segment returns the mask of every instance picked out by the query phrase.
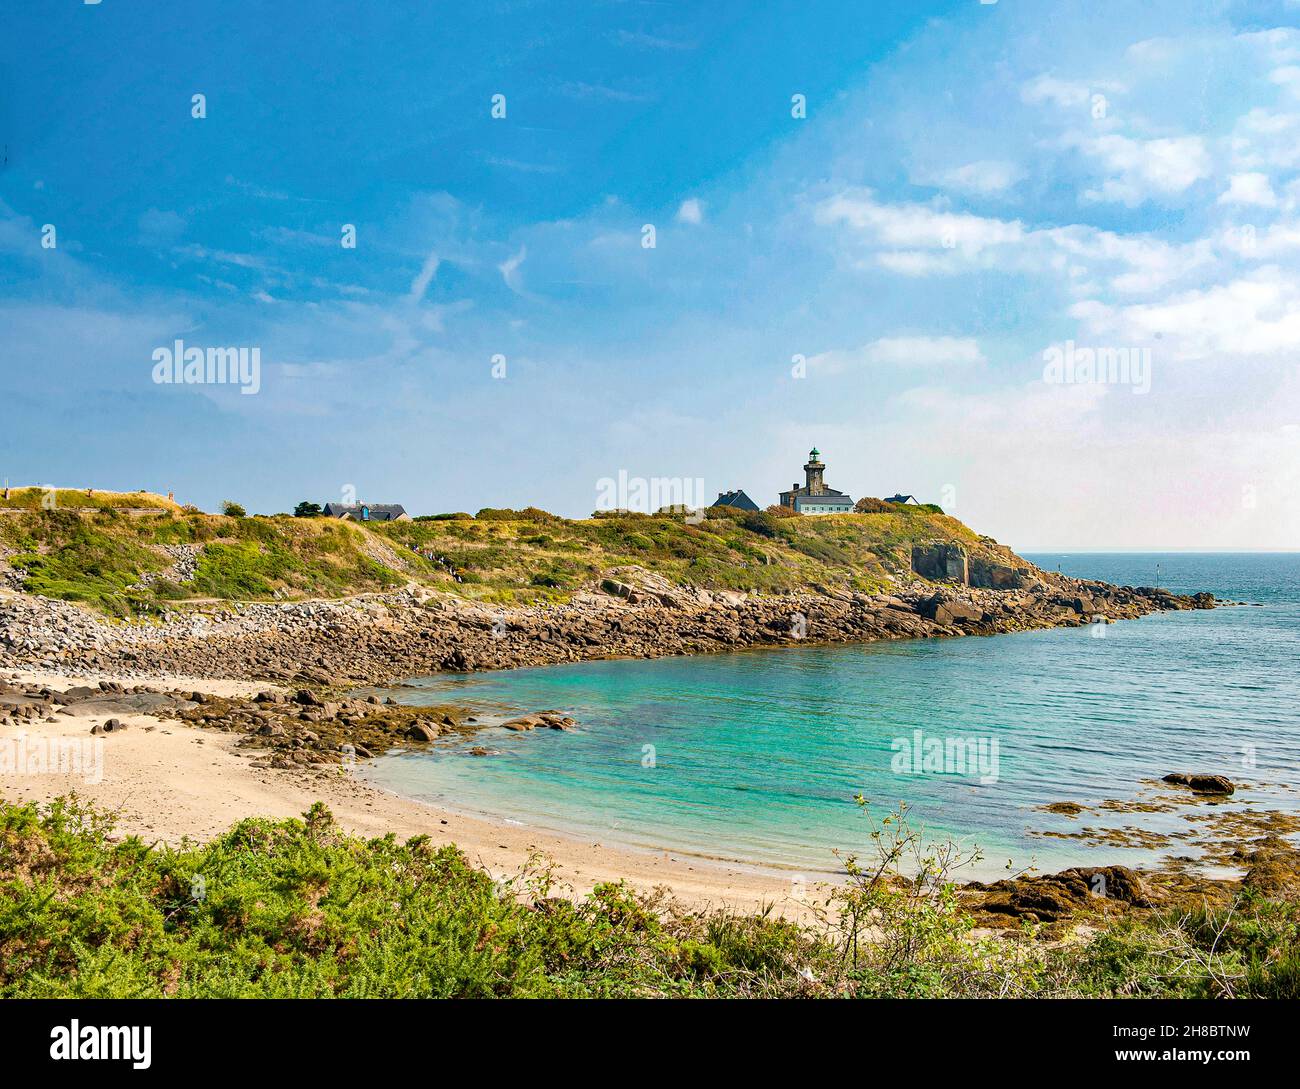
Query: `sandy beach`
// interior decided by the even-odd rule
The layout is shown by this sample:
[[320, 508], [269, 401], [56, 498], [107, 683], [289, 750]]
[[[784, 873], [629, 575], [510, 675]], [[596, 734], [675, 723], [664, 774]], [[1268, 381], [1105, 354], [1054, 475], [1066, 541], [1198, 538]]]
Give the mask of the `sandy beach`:
[[[666, 887], [679, 902], [692, 908], [724, 907], [751, 910], [769, 905], [788, 918], [808, 917], [804, 903], [819, 892], [812, 883], [796, 891], [790, 876], [725, 864], [628, 850], [569, 838], [533, 828], [452, 813], [377, 790], [334, 764], [325, 769], [279, 769], [253, 766], [256, 753], [236, 748], [236, 736], [141, 714], [119, 716], [126, 730], [102, 737], [102, 777], [55, 771], [23, 775], [0, 772], [0, 795], [13, 802], [45, 802], [72, 793], [116, 815], [118, 833], [164, 843], [214, 838], [245, 817], [298, 817], [317, 800], [326, 803], [343, 829], [364, 836], [428, 834], [437, 843], [456, 843], [471, 860], [499, 878], [519, 872], [539, 852], [552, 861], [560, 895], [581, 895], [600, 882], [623, 879], [643, 892]], [[199, 679], [169, 675], [152, 678], [131, 677], [131, 683], [189, 689], [221, 696], [249, 696], [269, 686], [242, 681]], [[29, 737], [90, 739], [90, 729], [104, 718], [70, 710], [24, 728]], [[47, 684], [57, 688], [121, 679], [107, 673], [59, 675], [30, 670], [8, 670], [0, 678], [17, 683]]]

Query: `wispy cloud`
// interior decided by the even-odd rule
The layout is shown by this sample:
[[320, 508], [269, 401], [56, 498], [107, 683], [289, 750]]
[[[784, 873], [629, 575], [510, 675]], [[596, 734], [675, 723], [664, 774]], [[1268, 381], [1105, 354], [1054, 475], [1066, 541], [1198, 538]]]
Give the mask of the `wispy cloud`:
[[412, 281], [409, 292], [409, 298], [416, 303], [422, 300], [440, 265], [440, 260], [436, 251], [431, 251], [426, 258], [419, 272]]
[[694, 225], [703, 224], [704, 214], [702, 202], [696, 198], [690, 198], [683, 201], [679, 207], [675, 217], [678, 222]]
[[503, 280], [507, 287], [518, 294], [524, 294], [522, 282], [519, 272], [527, 257], [527, 246], [521, 246], [518, 252], [510, 256], [498, 266]]

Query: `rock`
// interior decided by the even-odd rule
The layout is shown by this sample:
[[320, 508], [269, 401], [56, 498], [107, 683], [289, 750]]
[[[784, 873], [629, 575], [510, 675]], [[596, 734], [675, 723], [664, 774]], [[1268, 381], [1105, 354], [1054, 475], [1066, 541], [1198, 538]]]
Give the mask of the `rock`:
[[[837, 583], [771, 596], [685, 586], [633, 564], [607, 570], [565, 602], [495, 608], [429, 589], [357, 595], [336, 601], [237, 603], [202, 608], [201, 614], [170, 612], [149, 625], [110, 621], [77, 604], [17, 593], [0, 594], [0, 668], [21, 668], [262, 679], [304, 687], [290, 698], [295, 709], [319, 708], [325, 697], [312, 694], [345, 683], [374, 684], [413, 674], [531, 666], [596, 659], [692, 654], [790, 643], [792, 615], [809, 618], [808, 639], [828, 643], [999, 633], [1085, 622], [1074, 606], [1085, 598], [1109, 619], [1128, 619], [1159, 610], [1213, 607], [1210, 595], [1190, 598], [1152, 589], [1113, 587], [1020, 567], [1014, 555], [985, 541], [966, 548], [970, 586], [935, 597], [935, 587], [906, 572], [889, 571], [896, 580], [890, 593], [853, 593]], [[65, 704], [102, 700], [96, 715], [138, 713], [122, 701], [135, 697], [100, 686], [72, 688], [58, 699]], [[224, 707], [230, 700], [208, 696], [200, 707]], [[0, 700], [0, 716], [13, 719], [18, 712]], [[496, 638], [497, 620], [507, 624], [509, 639]], [[188, 702], [169, 692], [173, 713]], [[256, 702], [269, 708], [280, 701], [269, 695]], [[945, 578], [948, 558], [959, 562], [958, 551], [943, 555]], [[901, 557], [879, 557], [887, 569]]]
[[1162, 781], [1175, 785], [1187, 787], [1197, 793], [1215, 795], [1232, 795], [1235, 791], [1235, 784], [1225, 776], [1214, 774], [1198, 774], [1172, 773], [1163, 777]]
[[1083, 812], [1085, 807], [1077, 803], [1071, 802], [1055, 802], [1041, 807], [1044, 811], [1073, 817]]
[[963, 585], [969, 583], [968, 556], [966, 550], [959, 545], [949, 542], [934, 542], [929, 544], [913, 546], [911, 556], [912, 569], [920, 576], [927, 579], [955, 581]]
[[1259, 841], [1243, 860], [1249, 866], [1242, 882], [1243, 888], [1274, 899], [1300, 900], [1300, 850], [1278, 836], [1270, 835]]
[[953, 626], [965, 621], [977, 622], [983, 619], [984, 612], [971, 603], [960, 599], [946, 597], [941, 594], [936, 594], [921, 604], [920, 614], [942, 626]]
[[1073, 868], [1054, 875], [1010, 879], [988, 885], [973, 881], [962, 890], [962, 899], [968, 909], [1027, 922], [1054, 922], [1066, 919], [1084, 909], [1116, 904], [1134, 907], [1150, 907], [1151, 901], [1139, 874], [1127, 866]]
[[428, 742], [436, 740], [439, 736], [438, 731], [425, 722], [416, 722], [411, 725], [405, 734], [409, 740]]

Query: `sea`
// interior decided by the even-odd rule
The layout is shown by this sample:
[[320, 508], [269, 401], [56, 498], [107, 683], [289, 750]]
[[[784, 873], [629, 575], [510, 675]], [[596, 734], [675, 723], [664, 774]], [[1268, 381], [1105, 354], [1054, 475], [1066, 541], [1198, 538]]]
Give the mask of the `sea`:
[[[839, 874], [849, 856], [869, 860], [884, 819], [904, 806], [908, 829], [930, 846], [951, 845], [970, 858], [968, 877], [1096, 863], [1150, 864], [1171, 853], [1194, 859], [1200, 851], [1186, 841], [1127, 843], [1106, 833], [1136, 826], [1159, 837], [1184, 829], [1197, 804], [1135, 814], [1130, 805], [1171, 796], [1157, 781], [1169, 771], [1224, 774], [1241, 786], [1229, 805], [1240, 809], [1300, 811], [1300, 553], [1052, 553], [1027, 556], [1042, 569], [1124, 585], [1203, 591], [1244, 605], [1163, 614], [1109, 624], [992, 636], [781, 648], [675, 658], [606, 661], [416, 679], [391, 693], [405, 702], [463, 704], [488, 723], [535, 710], [561, 710], [580, 722], [575, 732], [488, 730], [424, 752], [391, 752], [366, 765], [360, 774], [384, 789], [458, 812], [531, 826], [594, 843], [802, 875]], [[1073, 817], [1043, 810], [1056, 802], [1075, 802], [1087, 810]], [[491, 747], [498, 755], [470, 756], [475, 745]]]

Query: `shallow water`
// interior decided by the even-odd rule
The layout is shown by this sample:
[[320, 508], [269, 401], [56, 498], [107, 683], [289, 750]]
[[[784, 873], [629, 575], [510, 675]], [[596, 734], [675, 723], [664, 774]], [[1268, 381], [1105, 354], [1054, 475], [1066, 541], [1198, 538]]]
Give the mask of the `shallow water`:
[[[577, 733], [490, 731], [434, 751], [382, 757], [363, 773], [385, 789], [466, 812], [511, 819], [594, 841], [815, 873], [839, 869], [834, 850], [866, 852], [868, 821], [853, 799], [861, 794], [879, 816], [902, 800], [928, 836], [978, 847], [985, 861], [971, 872], [993, 875], [1009, 863], [1047, 868], [1087, 861], [1146, 862], [1159, 852], [1046, 838], [1034, 833], [1134, 825], [1159, 832], [1187, 828], [1180, 813], [1086, 814], [1075, 820], [1038, 809], [1053, 801], [1133, 800], [1152, 790], [1142, 783], [1172, 771], [1212, 771], [1251, 785], [1233, 805], [1300, 811], [1300, 554], [1031, 556], [1043, 568], [1130, 585], [1156, 584], [1180, 591], [1202, 590], [1264, 606], [1164, 614], [1097, 628], [1060, 629], [991, 637], [781, 649], [681, 658], [601, 662], [423, 679], [397, 693], [404, 702], [457, 702], [500, 715], [554, 708], [572, 714], [583, 726]], [[926, 742], [963, 743], [967, 760], [909, 767], [903, 756], [918, 750], [924, 757]], [[503, 754], [485, 759], [466, 755], [473, 744], [489, 744]]]

